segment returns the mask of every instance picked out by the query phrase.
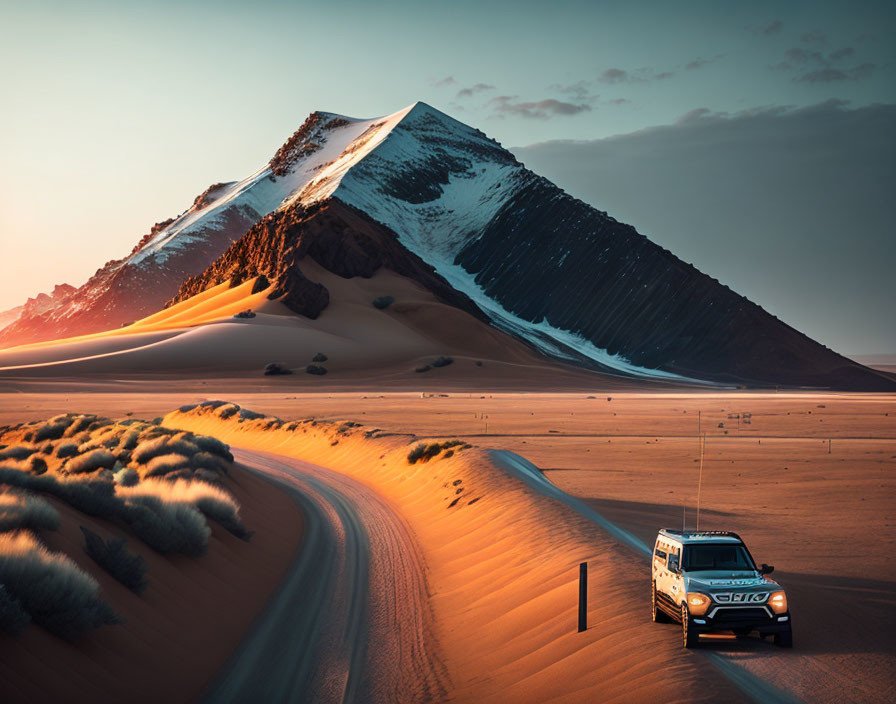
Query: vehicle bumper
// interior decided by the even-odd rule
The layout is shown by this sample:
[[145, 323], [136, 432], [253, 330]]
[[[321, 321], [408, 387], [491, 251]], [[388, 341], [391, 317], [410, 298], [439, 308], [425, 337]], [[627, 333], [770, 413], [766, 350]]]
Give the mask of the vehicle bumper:
[[791, 630], [791, 619], [789, 613], [768, 615], [763, 613], [740, 614], [720, 611], [712, 617], [704, 616], [692, 616], [688, 627], [699, 633], [715, 633], [723, 631], [742, 630], [757, 631], [761, 634], [772, 634]]

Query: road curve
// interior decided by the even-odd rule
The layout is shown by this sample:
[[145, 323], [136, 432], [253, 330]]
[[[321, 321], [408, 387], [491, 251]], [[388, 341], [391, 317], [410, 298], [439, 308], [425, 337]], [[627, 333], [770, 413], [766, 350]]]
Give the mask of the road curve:
[[438, 651], [432, 633], [423, 559], [409, 527], [382, 497], [368, 487], [344, 475], [310, 463], [284, 456], [232, 448], [236, 462], [277, 482], [292, 494], [306, 515], [305, 534], [301, 551], [276, 594], [204, 696], [206, 702], [420, 702], [444, 699], [447, 689], [447, 674], [435, 655]]

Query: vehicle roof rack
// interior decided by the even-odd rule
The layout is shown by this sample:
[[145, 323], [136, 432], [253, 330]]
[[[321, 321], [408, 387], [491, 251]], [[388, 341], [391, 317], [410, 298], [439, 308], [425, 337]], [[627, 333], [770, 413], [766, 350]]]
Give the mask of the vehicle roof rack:
[[689, 538], [707, 536], [711, 536], [728, 537], [742, 541], [741, 537], [736, 533], [732, 531], [694, 530], [682, 530], [663, 528], [659, 532], [666, 534], [670, 537], [677, 538]]

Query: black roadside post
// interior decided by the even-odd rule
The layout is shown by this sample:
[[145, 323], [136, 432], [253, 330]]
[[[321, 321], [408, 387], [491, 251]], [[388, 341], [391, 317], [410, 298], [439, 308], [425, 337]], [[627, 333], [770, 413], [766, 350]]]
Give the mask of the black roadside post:
[[579, 572], [579, 599], [578, 622], [578, 632], [584, 632], [587, 628], [587, 562], [581, 562]]

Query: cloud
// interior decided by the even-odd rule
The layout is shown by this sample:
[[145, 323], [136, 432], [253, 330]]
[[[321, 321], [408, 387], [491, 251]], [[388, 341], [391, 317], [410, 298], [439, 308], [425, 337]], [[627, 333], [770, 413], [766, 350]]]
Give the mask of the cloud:
[[806, 333], [843, 353], [896, 349], [896, 326], [881, 324], [892, 317], [892, 301], [896, 299], [896, 279], [891, 275], [896, 253], [891, 202], [896, 183], [892, 164], [896, 163], [896, 105], [875, 105], [854, 109], [845, 101], [832, 100], [804, 108], [769, 106], [725, 114], [698, 107], [672, 124], [599, 140], [550, 142], [512, 150], [526, 165], [576, 196], [637, 227], [642, 233]]
[[529, 102], [516, 100], [518, 96], [496, 96], [489, 101], [487, 105], [492, 108], [495, 114], [500, 116], [513, 115], [529, 119], [547, 119], [558, 116], [569, 116], [592, 110], [591, 106], [587, 104], [577, 104], [551, 99]]
[[553, 84], [548, 87], [548, 90], [565, 95], [568, 95], [581, 102], [581, 101], [594, 102], [599, 96], [590, 92], [593, 86], [592, 82], [585, 80], [580, 80], [578, 82], [566, 85], [560, 84]]
[[845, 58], [851, 57], [855, 55], [855, 49], [851, 47], [845, 47], [838, 50], [831, 52], [829, 55], [830, 61], [837, 62]]
[[457, 94], [456, 98], [460, 98], [471, 97], [476, 94], [487, 91], [494, 90], [495, 86], [483, 83], [477, 83], [470, 87], [461, 89]]
[[774, 20], [764, 27], [758, 32], [764, 35], [778, 35], [783, 27], [783, 23], [779, 20]]
[[611, 84], [628, 82], [631, 80], [628, 72], [624, 70], [616, 68], [610, 68], [603, 72], [598, 79], [599, 82]]
[[854, 81], [863, 79], [871, 76], [877, 68], [875, 64], [869, 63], [865, 63], [847, 70], [835, 68], [825, 68], [812, 71], [806, 73], [793, 79], [796, 82], [821, 83], [844, 81]]
[[609, 84], [640, 83], [656, 80], [666, 80], [674, 76], [674, 72], [669, 71], [665, 71], [657, 73], [651, 68], [644, 67], [632, 72], [623, 69], [615, 68], [611, 68], [604, 71], [597, 79], [598, 82]]
[[857, 56], [854, 47], [845, 47], [832, 51], [826, 55], [820, 51], [803, 49], [802, 47], [794, 47], [785, 51], [785, 60], [773, 66], [774, 69], [786, 71], [796, 70], [802, 72], [791, 79], [795, 82], [816, 83], [825, 83], [843, 81], [855, 81], [870, 77], [878, 69], [876, 64], [866, 62], [855, 66], [849, 67], [844, 65], [844, 60]]
[[800, 38], [801, 42], [812, 45], [822, 47], [826, 46], [828, 41], [827, 36], [819, 30], [814, 30], [802, 34]]
[[448, 76], [441, 79], [430, 79], [429, 84], [434, 87], [441, 87], [453, 85], [457, 84], [457, 81], [452, 76]]

